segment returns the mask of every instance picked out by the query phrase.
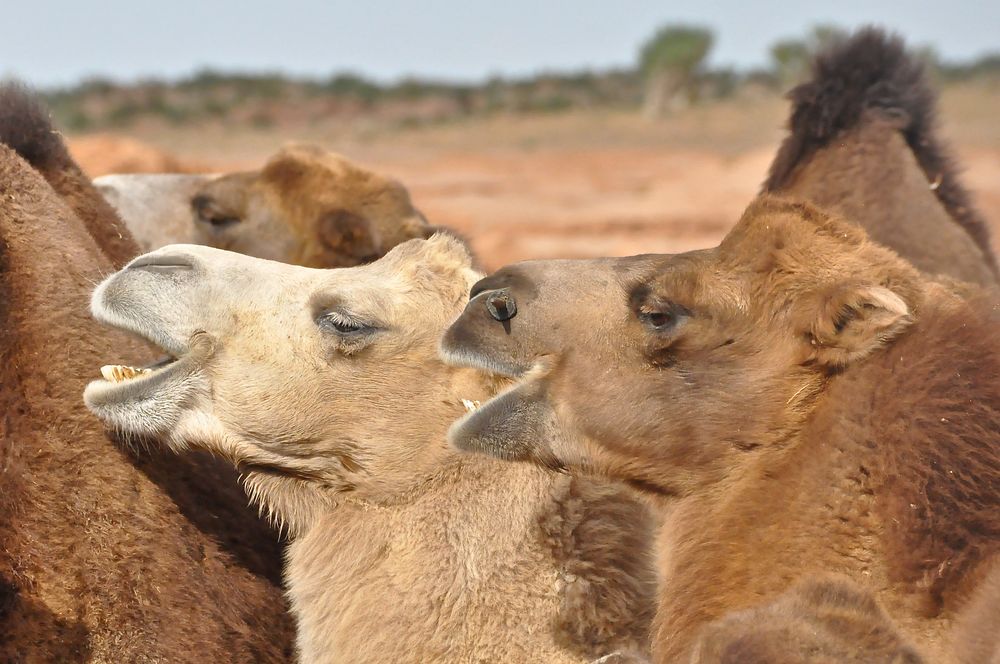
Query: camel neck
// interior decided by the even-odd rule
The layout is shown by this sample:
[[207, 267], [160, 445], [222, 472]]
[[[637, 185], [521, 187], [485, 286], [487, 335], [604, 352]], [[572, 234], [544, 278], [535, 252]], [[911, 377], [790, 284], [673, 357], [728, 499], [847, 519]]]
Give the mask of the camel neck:
[[421, 479], [416, 481], [405, 491], [384, 496], [373, 495], [369, 492], [358, 495], [347, 493], [339, 495], [329, 510], [329, 514], [337, 514], [344, 510], [361, 510], [366, 512], [401, 513], [412, 510], [421, 510], [442, 502], [450, 505], [453, 495], [462, 495], [468, 497], [466, 503], [490, 502], [492, 493], [513, 486], [544, 484], [550, 483], [546, 471], [528, 465], [500, 461], [484, 455], [471, 454], [448, 449], [439, 460], [439, 467]]

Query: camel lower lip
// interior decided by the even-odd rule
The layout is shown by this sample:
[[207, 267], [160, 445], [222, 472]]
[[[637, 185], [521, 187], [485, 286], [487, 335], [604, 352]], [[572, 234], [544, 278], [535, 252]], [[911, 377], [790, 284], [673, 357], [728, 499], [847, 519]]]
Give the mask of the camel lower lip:
[[135, 376], [117, 382], [100, 379], [92, 381], [84, 389], [84, 402], [93, 413], [115, 429], [136, 433], [159, 435], [168, 430], [175, 423], [185, 404], [205, 387], [202, 369], [214, 351], [214, 340], [204, 333], [198, 333], [190, 339], [187, 349], [175, 359], [171, 357], [159, 361], [140, 371], [135, 369]]

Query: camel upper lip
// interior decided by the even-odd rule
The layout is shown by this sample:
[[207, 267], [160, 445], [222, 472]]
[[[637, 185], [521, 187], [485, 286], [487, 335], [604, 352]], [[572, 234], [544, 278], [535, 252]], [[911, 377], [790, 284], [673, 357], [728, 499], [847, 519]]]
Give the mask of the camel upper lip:
[[506, 378], [517, 379], [525, 375], [532, 367], [521, 367], [509, 362], [502, 362], [474, 351], [470, 351], [464, 348], [453, 348], [443, 344], [439, 346], [439, 354], [445, 363], [453, 366], [466, 367], [479, 370], [489, 374], [501, 376]]
[[[104, 301], [104, 293], [109, 284], [122, 273], [103, 282], [94, 292], [91, 303], [91, 311], [95, 320], [108, 327], [126, 332], [157, 347], [162, 351], [160, 358], [139, 367], [123, 364], [112, 364], [100, 369], [104, 377], [90, 382], [85, 392], [85, 400], [90, 404], [122, 403], [136, 401], [150, 397], [162, 383], [170, 377], [187, 371], [199, 364], [204, 353], [198, 353], [191, 357], [193, 338], [183, 341], [158, 326], [138, 311], [126, 310], [122, 311], [109, 307]], [[126, 270], [178, 270], [191, 269], [193, 264], [180, 255], [142, 255], [128, 265]]]
[[[111, 277], [96, 288], [91, 299], [91, 313], [94, 319], [103, 325], [126, 332], [152, 344], [174, 358], [182, 357], [188, 351], [188, 344], [176, 338], [165, 330], [159, 329], [145, 317], [132, 311], [118, 311], [108, 306], [104, 301], [104, 293], [110, 282], [117, 278], [117, 275]], [[167, 268], [180, 265], [171, 258], [171, 262], [142, 264], [138, 269], [146, 269], [151, 265], [154, 269]], [[141, 255], [133, 264], [147, 257]]]
[[439, 344], [439, 356], [448, 364], [454, 366], [467, 367], [510, 378], [516, 379], [522, 376], [531, 369], [532, 364], [526, 364], [502, 353], [498, 353], [496, 348], [485, 347], [477, 340], [475, 344], [455, 339], [457, 326], [464, 324], [461, 317], [446, 331]]

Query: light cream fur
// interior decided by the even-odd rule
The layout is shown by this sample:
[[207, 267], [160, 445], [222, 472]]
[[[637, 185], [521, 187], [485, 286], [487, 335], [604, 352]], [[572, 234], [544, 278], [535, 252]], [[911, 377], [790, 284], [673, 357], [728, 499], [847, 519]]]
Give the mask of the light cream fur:
[[191, 205], [191, 200], [203, 185], [218, 176], [198, 174], [112, 174], [95, 178], [93, 182], [100, 193], [115, 209], [130, 231], [143, 251], [149, 251], [176, 242], [197, 242]]

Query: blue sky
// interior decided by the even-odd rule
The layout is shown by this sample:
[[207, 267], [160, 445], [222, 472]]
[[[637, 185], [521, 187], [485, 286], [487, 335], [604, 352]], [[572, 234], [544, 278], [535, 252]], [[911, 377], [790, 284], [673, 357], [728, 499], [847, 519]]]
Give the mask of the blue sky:
[[69, 83], [94, 74], [126, 81], [145, 76], [176, 77], [206, 66], [227, 70], [271, 71], [320, 76], [345, 69], [386, 81], [410, 74], [460, 81], [476, 80], [492, 74], [521, 75], [539, 71], [622, 66], [633, 63], [638, 45], [659, 25], [673, 21], [694, 22], [714, 28], [717, 38], [713, 62], [743, 67], [765, 63], [768, 45], [780, 37], [799, 35], [816, 22], [831, 22], [850, 27], [874, 22], [900, 31], [912, 44], [931, 44], [947, 59], [965, 59], [1000, 49], [1000, 0], [958, 0], [923, 2], [837, 0], [825, 3], [725, 0], [684, 3], [629, 0], [546, 2], [526, 0], [465, 1], [322, 0], [220, 2], [184, 0], [11, 0], [0, 13], [0, 77], [17, 76], [41, 87]]

